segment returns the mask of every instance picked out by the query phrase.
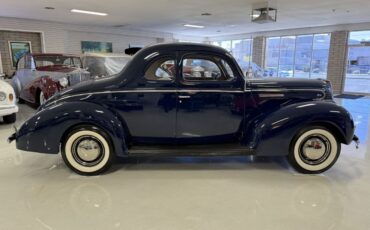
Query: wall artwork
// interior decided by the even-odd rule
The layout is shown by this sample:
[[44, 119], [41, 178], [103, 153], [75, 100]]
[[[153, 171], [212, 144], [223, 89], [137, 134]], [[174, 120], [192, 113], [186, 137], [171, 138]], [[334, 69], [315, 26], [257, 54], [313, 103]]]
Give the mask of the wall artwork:
[[16, 67], [18, 61], [24, 54], [33, 52], [32, 51], [31, 42], [29, 41], [9, 41], [9, 47], [12, 64], [13, 67]]
[[83, 53], [87, 52], [102, 53], [112, 53], [113, 51], [113, 46], [111, 42], [105, 42], [87, 41], [81, 41], [81, 48]]

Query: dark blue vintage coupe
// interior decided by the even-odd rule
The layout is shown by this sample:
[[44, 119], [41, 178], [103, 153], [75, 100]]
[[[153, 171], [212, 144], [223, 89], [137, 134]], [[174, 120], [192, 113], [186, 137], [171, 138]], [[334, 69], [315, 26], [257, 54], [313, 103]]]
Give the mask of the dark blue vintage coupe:
[[348, 144], [357, 139], [354, 135], [354, 123], [348, 111], [334, 103], [330, 82], [324, 80], [270, 79], [246, 79], [233, 57], [222, 48], [206, 45], [179, 43], [154, 45], [139, 51], [118, 76], [84, 82], [55, 95], [39, 108], [38, 112], [23, 124], [20, 128], [9, 140], [16, 140], [16, 147], [21, 150], [54, 154], [61, 152], [65, 163], [77, 173], [87, 175], [96, 175], [108, 169], [116, 157], [145, 156], [197, 156], [234, 155], [287, 156], [289, 161], [296, 170], [303, 173], [321, 173], [333, 166], [339, 156], [342, 144]]

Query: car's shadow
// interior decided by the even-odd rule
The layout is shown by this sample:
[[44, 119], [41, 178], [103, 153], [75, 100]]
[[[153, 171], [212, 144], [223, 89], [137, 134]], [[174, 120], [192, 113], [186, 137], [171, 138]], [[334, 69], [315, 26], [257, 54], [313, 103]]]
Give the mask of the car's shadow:
[[275, 170], [289, 170], [290, 167], [285, 157], [267, 157], [245, 156], [227, 156], [223, 157], [134, 157], [119, 159], [116, 162], [112, 167], [107, 174], [122, 170], [187, 170], [245, 170], [252, 169]]

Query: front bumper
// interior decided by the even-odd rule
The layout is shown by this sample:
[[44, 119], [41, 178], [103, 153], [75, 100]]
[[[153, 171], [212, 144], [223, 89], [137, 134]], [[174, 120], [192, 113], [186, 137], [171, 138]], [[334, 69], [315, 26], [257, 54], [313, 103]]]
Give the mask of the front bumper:
[[17, 113], [19, 109], [17, 105], [1, 105], [0, 108], [0, 116], [5, 116], [10, 115], [14, 113]]
[[355, 142], [356, 148], [357, 150], [359, 147], [360, 141], [358, 137], [355, 135], [354, 135], [352, 140]]

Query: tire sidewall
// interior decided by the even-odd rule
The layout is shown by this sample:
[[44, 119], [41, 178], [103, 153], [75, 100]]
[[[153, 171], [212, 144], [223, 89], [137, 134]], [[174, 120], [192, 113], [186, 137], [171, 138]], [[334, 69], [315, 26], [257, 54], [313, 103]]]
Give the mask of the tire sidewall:
[[[64, 140], [62, 144], [62, 157], [67, 166], [75, 172], [79, 174], [88, 176], [93, 175], [98, 175], [104, 172], [113, 164], [114, 154], [110, 138], [104, 131], [96, 127], [92, 126], [81, 126], [72, 130], [67, 136]], [[83, 166], [77, 162], [74, 158], [72, 154], [72, 146], [75, 141], [80, 137], [86, 135], [90, 135], [99, 140], [102, 144], [104, 148], [104, 155], [102, 160], [96, 165], [92, 167]]]
[[[336, 162], [340, 154], [341, 149], [341, 145], [338, 140], [330, 130], [324, 127], [320, 126], [312, 126], [301, 130], [293, 139], [290, 146], [290, 152], [288, 158], [292, 166], [298, 171], [307, 174], [318, 174], [326, 171], [332, 167]], [[299, 151], [299, 147], [304, 139], [313, 134], [319, 134], [325, 136], [329, 141], [331, 145], [331, 151], [329, 155], [325, 161], [318, 165], [313, 166], [306, 163], [301, 159]]]

